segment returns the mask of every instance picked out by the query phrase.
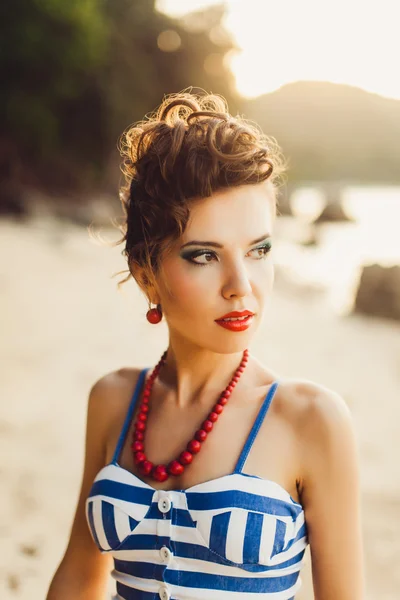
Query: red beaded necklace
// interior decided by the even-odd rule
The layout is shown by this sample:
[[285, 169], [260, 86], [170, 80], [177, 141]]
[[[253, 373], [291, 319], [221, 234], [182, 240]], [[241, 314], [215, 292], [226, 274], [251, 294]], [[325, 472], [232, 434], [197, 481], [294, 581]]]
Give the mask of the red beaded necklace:
[[171, 462], [167, 465], [163, 464], [155, 465], [147, 459], [144, 449], [144, 440], [146, 427], [147, 415], [149, 408], [149, 400], [154, 381], [158, 374], [166, 359], [167, 351], [165, 351], [149, 378], [144, 390], [139, 412], [134, 425], [133, 438], [131, 446], [135, 461], [141, 474], [146, 476], [149, 475], [156, 480], [162, 482], [168, 479], [170, 475], [178, 476], [184, 472], [185, 466], [191, 463], [195, 454], [199, 453], [201, 449], [201, 445], [207, 437], [207, 434], [213, 429], [213, 425], [217, 420], [228, 400], [233, 390], [245, 368], [248, 361], [248, 349], [244, 350], [242, 360], [229, 384], [221, 394], [218, 401], [214, 406], [206, 419], [201, 426], [196, 432], [193, 439], [187, 444], [186, 450], [180, 453], [179, 457]]

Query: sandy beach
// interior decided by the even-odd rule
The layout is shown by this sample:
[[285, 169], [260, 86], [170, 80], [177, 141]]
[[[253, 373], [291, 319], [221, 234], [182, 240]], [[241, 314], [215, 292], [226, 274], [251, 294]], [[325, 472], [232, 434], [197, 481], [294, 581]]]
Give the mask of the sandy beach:
[[[24, 223], [4, 219], [0, 221], [0, 270], [1, 308], [0, 313], [1, 397], [0, 437], [1, 464], [0, 493], [0, 599], [5, 600], [44, 600], [51, 577], [64, 552], [77, 498], [82, 466], [87, 395], [94, 381], [107, 372], [125, 366], [150, 366], [156, 362], [168, 343], [165, 322], [155, 329], [145, 319], [147, 305], [131, 280], [118, 293], [116, 285], [123, 275], [111, 278], [113, 273], [126, 268], [121, 246], [110, 248], [92, 243], [85, 228], [47, 218]], [[359, 444], [362, 487], [362, 506], [368, 600], [395, 600], [399, 598], [400, 580], [400, 470], [398, 466], [400, 407], [400, 324], [375, 318], [335, 315], [322, 302], [323, 292], [299, 284], [278, 273], [263, 325], [257, 332], [249, 351], [283, 376], [311, 379], [334, 389], [344, 397], [351, 410]], [[303, 587], [296, 600], [313, 600], [309, 558], [302, 573]], [[109, 234], [110, 240], [118, 237], [115, 231]]]

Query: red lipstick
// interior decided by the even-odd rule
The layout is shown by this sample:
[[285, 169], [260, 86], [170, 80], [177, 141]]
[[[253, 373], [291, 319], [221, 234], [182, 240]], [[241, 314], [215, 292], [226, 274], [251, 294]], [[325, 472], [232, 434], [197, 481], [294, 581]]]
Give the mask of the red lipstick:
[[[254, 313], [248, 310], [244, 310], [242, 311], [233, 311], [215, 320], [217, 324], [231, 331], [243, 331], [247, 329], [251, 324], [253, 320]], [[225, 319], [233, 319], [231, 320], [223, 320]]]

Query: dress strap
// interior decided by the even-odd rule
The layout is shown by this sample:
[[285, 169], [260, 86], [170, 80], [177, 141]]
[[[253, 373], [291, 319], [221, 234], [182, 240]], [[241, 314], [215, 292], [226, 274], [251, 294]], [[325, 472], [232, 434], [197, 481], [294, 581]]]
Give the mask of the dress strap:
[[268, 410], [274, 396], [279, 383], [276, 379], [272, 384], [262, 404], [255, 421], [244, 445], [235, 468], [234, 473], [241, 473], [244, 467], [247, 458]]
[[119, 457], [120, 453], [126, 437], [131, 421], [135, 406], [141, 390], [145, 377], [146, 373], [150, 367], [142, 369], [140, 373], [137, 382], [135, 386], [127, 413], [115, 451], [113, 457], [112, 462], [117, 464]]

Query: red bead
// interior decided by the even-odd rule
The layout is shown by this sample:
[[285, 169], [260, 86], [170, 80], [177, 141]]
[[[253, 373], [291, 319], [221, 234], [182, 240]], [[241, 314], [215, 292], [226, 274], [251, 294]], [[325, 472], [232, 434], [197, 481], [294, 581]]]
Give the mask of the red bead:
[[160, 311], [156, 308], [152, 308], [147, 311], [146, 316], [147, 320], [152, 324], [156, 324], [160, 322], [162, 317]]
[[137, 421], [135, 424], [135, 427], [136, 431], [144, 431], [146, 429], [146, 425], [145, 423], [141, 421]]
[[184, 467], [181, 463], [176, 460], [173, 460], [168, 466], [168, 472], [172, 475], [179, 475], [183, 473], [184, 471]]
[[241, 366], [237, 369], [237, 373], [243, 373], [244, 369], [245, 368]]
[[223, 406], [227, 404], [228, 400], [228, 398], [224, 397], [222, 397], [220, 398], [218, 403]]
[[138, 468], [141, 474], [145, 475], [149, 475], [152, 470], [154, 466], [152, 462], [147, 460], [145, 460], [139, 464]]
[[215, 422], [217, 421], [219, 414], [218, 414], [215, 412], [211, 412], [208, 416], [208, 420], [214, 423]]
[[140, 412], [138, 416], [139, 421], [143, 421], [144, 423], [147, 419], [147, 415], [145, 414], [146, 413]]
[[143, 442], [139, 441], [134, 441], [131, 445], [131, 450], [132, 448], [133, 452], [143, 451], [144, 447], [144, 446]]
[[166, 465], [156, 465], [158, 466], [154, 467], [151, 473], [152, 477], [158, 481], [162, 482], [168, 479], [168, 473], [166, 469]]
[[232, 380], [233, 382], [237, 382], [239, 381], [239, 377], [235, 375]]
[[187, 446], [187, 450], [192, 453], [196, 454], [200, 451], [201, 447], [201, 442], [196, 439], [194, 439], [189, 442]]
[[227, 391], [233, 392], [232, 391], [234, 390], [234, 386], [230, 384], [227, 389]]
[[143, 451], [139, 451], [135, 453], [135, 463], [138, 464], [143, 461], [146, 460], [146, 456]]
[[231, 391], [227, 390], [225, 390], [221, 395], [221, 397], [229, 398], [231, 394]]
[[213, 427], [213, 425], [212, 421], [208, 420], [206, 420], [202, 423], [202, 427], [207, 433], [211, 431]]
[[195, 434], [195, 438], [199, 441], [202, 442], [206, 439], [207, 435], [207, 432], [203, 429], [198, 429]]
[[223, 406], [221, 404], [217, 403], [213, 408], [213, 411], [219, 415], [220, 414], [223, 412]]
[[142, 431], [135, 431], [134, 434], [134, 439], [140, 441], [144, 440], [144, 435]]
[[144, 403], [143, 402], [140, 406], [140, 411], [144, 413], [147, 413], [149, 411], [149, 407], [148, 404]]
[[180, 455], [179, 457], [179, 461], [183, 464], [190, 464], [192, 461], [193, 460], [193, 456], [191, 452], [187, 451], [183, 451]]

